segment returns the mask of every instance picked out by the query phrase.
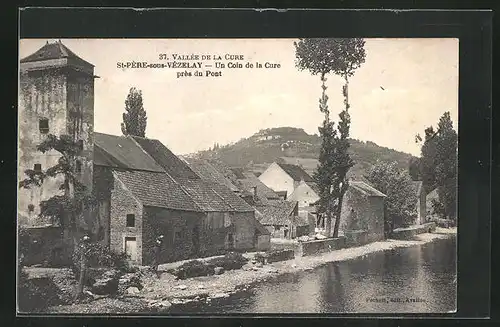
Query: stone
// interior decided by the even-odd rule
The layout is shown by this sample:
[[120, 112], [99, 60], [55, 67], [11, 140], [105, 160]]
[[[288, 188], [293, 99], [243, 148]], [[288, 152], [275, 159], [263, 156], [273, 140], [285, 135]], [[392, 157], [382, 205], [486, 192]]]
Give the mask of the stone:
[[259, 268], [263, 267], [263, 263], [261, 262], [259, 262], [254, 265]]
[[292, 264], [291, 267], [293, 268], [297, 268], [297, 264]]
[[177, 285], [175, 288], [182, 290], [188, 289], [187, 288], [187, 286], [182, 284], [183, 285]]
[[119, 282], [117, 278], [105, 277], [96, 280], [96, 282], [92, 285], [91, 289], [92, 293], [99, 295], [104, 295], [113, 294], [117, 293], [119, 284]]
[[224, 272], [224, 268], [222, 267], [215, 267], [214, 271], [215, 275], [219, 275], [223, 273]]
[[225, 298], [229, 297], [229, 294], [225, 293], [216, 293], [214, 294], [210, 297], [216, 299], [221, 298]]
[[130, 294], [137, 294], [141, 291], [136, 287], [130, 287], [127, 289], [127, 293]]

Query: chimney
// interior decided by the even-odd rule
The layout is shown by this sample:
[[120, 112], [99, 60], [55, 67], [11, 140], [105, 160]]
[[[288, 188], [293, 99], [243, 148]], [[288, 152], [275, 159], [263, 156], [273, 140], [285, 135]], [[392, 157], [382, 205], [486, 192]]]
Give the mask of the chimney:
[[253, 197], [255, 201], [257, 198], [257, 186], [254, 186], [253, 189]]

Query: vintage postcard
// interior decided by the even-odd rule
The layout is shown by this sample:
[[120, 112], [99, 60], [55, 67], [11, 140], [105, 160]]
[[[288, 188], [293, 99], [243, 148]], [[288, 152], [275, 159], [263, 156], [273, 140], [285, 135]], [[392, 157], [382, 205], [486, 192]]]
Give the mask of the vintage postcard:
[[176, 314], [297, 313], [447, 313], [456, 311], [457, 273], [457, 220], [458, 38], [301, 39], [20, 39], [19, 62], [18, 149], [18, 312], [32, 314], [127, 314], [150, 313]]

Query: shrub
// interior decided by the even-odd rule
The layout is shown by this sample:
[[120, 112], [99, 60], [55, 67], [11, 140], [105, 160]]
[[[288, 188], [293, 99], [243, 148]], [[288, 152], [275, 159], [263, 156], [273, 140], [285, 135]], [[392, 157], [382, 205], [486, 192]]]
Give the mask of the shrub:
[[193, 277], [213, 275], [214, 273], [214, 266], [210, 264], [207, 264], [199, 260], [191, 260], [181, 265], [171, 273], [180, 279], [192, 278]]
[[59, 290], [52, 280], [48, 278], [44, 278], [28, 279], [26, 272], [19, 268], [18, 277], [18, 308], [20, 312], [30, 313], [31, 312], [39, 312], [50, 306], [57, 305], [62, 303], [59, 296]]
[[259, 262], [260, 263], [264, 264], [266, 260], [266, 256], [265, 255], [261, 253], [256, 253], [254, 257], [255, 261]]
[[241, 269], [248, 261], [249, 260], [242, 255], [242, 254], [235, 252], [230, 252], [221, 257], [213, 258], [208, 261], [208, 264], [213, 266], [216, 267], [220, 267], [224, 268], [225, 271], [230, 270]]
[[[120, 271], [121, 273], [130, 272], [131, 268], [128, 262], [128, 255], [124, 253], [117, 253], [108, 249], [108, 248], [99, 243], [91, 243], [88, 245], [87, 260], [87, 268], [111, 268]], [[81, 257], [82, 253], [82, 247], [78, 247], [73, 254], [72, 261], [72, 269], [77, 280], [79, 278]]]

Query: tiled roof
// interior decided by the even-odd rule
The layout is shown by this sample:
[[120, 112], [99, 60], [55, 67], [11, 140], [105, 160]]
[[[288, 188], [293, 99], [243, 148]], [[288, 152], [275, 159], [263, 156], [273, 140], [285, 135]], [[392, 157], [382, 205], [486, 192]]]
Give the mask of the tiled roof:
[[149, 139], [133, 136], [132, 137], [156, 162], [159, 165], [172, 177], [193, 178], [199, 178], [199, 176], [183, 161], [174, 154], [164, 145], [158, 140], [154, 139]]
[[244, 175], [244, 171], [243, 168], [231, 168], [232, 171], [235, 175], [237, 179], [244, 179], [247, 177]]
[[99, 133], [94, 133], [94, 140], [95, 146], [101, 148], [97, 150], [98, 156], [98, 160], [95, 164], [105, 166], [136, 170], [140, 170], [158, 172], [164, 172], [164, 169], [155, 162], [132, 138], [123, 136], [118, 136]]
[[52, 43], [47, 43], [41, 48], [34, 53], [20, 60], [21, 63], [40, 61], [55, 59], [67, 58], [86, 65], [94, 67], [93, 65], [86, 61], [81, 58], [73, 52], [67, 47], [59, 41]]
[[313, 180], [311, 176], [304, 171], [300, 166], [289, 164], [277, 163], [286, 173], [296, 181], [299, 181], [303, 180], [307, 182], [313, 182]]
[[201, 179], [197, 179], [177, 178], [176, 180], [181, 186], [192, 198], [203, 211], [210, 212], [229, 212], [233, 211], [242, 212], [248, 212], [255, 210], [244, 201], [226, 187], [212, 182], [205, 181]]
[[290, 215], [292, 214], [297, 202], [280, 201], [275, 201], [272, 205], [270, 204], [262, 206], [257, 206], [256, 209], [259, 213], [258, 217], [261, 224], [266, 225], [286, 225], [290, 223], [291, 219]]
[[237, 180], [239, 188], [243, 191], [249, 192], [253, 195], [253, 188], [256, 187], [256, 191], [258, 200], [263, 203], [267, 203], [269, 199], [272, 200], [279, 199], [279, 196], [262, 182], [254, 175], [251, 173], [247, 173], [244, 175], [246, 178]]
[[300, 215], [298, 216], [294, 216], [293, 218], [293, 222], [295, 226], [305, 226], [309, 225], [308, 217], [300, 216]]
[[193, 200], [174, 180], [164, 173], [141, 171], [126, 171], [114, 170], [114, 174], [139, 201], [146, 206], [160, 207], [181, 210], [202, 212], [203, 210]]
[[362, 181], [349, 181], [349, 186], [366, 196], [379, 197], [386, 197], [386, 195], [376, 189], [368, 184]]
[[190, 158], [185, 158], [185, 160], [188, 164], [191, 169], [199, 176], [203, 179], [212, 181], [221, 185], [228, 187], [231, 191], [235, 192], [239, 190], [234, 184], [206, 160], [201, 160]]

